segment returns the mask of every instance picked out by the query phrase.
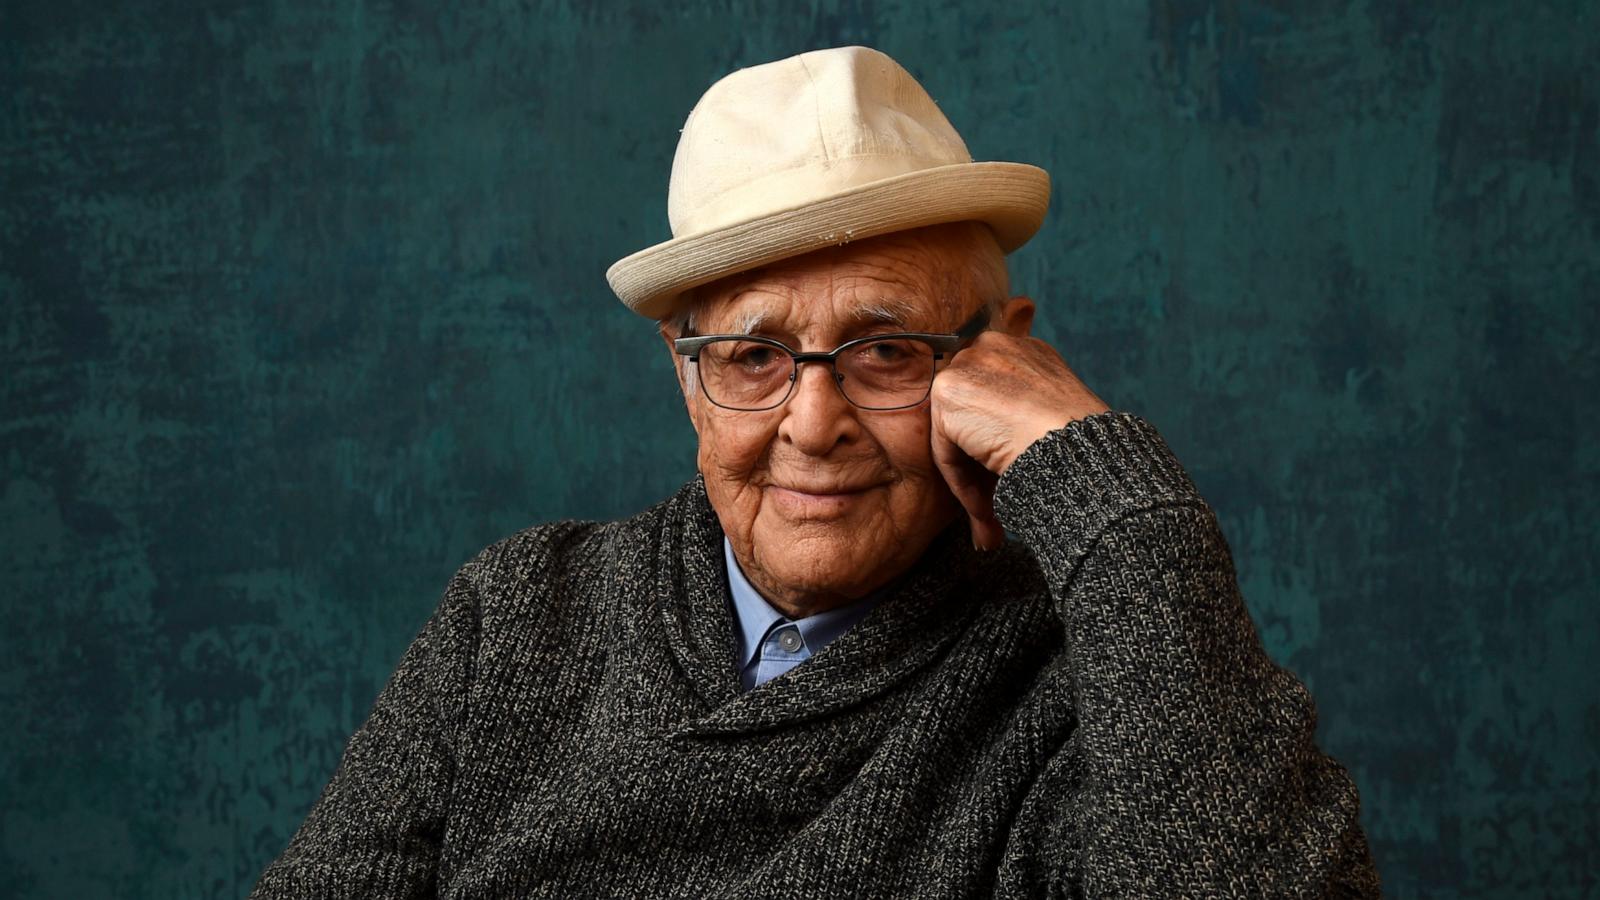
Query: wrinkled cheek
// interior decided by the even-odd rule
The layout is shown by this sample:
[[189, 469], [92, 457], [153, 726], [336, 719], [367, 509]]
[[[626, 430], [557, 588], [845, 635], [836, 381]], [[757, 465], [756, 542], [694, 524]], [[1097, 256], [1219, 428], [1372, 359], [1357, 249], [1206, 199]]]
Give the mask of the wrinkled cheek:
[[701, 431], [697, 457], [700, 471], [705, 479], [708, 495], [725, 531], [736, 541], [747, 540], [761, 504], [760, 487], [762, 469], [771, 435], [751, 426], [757, 423], [731, 422], [709, 417]]
[[879, 442], [888, 452], [896, 470], [907, 480], [920, 481], [939, 478], [933, 456], [932, 441], [932, 424], [925, 408], [907, 411], [917, 415], [909, 415], [899, 431], [890, 435], [879, 435]]
[[749, 482], [757, 474], [772, 438], [772, 430], [759, 427], [762, 422], [753, 419], [752, 414], [743, 414], [752, 417], [752, 422], [721, 415], [706, 416], [700, 436], [698, 455], [701, 470], [709, 480], [713, 475], [722, 480], [732, 482]]

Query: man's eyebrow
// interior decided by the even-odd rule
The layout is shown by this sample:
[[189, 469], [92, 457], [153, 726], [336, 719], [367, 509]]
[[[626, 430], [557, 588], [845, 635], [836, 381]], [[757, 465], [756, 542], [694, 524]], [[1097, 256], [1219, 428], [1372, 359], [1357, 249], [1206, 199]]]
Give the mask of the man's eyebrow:
[[730, 326], [729, 333], [742, 334], [753, 334], [765, 327], [773, 318], [770, 310], [760, 309], [752, 309], [739, 314]]
[[850, 312], [849, 317], [856, 325], [890, 325], [903, 328], [914, 318], [915, 312], [913, 305], [905, 301], [896, 299], [881, 299], [857, 306]]
[[[847, 313], [847, 318], [854, 327], [878, 325], [888, 325], [903, 329], [915, 318], [916, 307], [907, 301], [891, 298], [858, 304]], [[756, 334], [774, 323], [778, 317], [769, 309], [755, 308], [737, 314], [724, 333], [735, 334]]]

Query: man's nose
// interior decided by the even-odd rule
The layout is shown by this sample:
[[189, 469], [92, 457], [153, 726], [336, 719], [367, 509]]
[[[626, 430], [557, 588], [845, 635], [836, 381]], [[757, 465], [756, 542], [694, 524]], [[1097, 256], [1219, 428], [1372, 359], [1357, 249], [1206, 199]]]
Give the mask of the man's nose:
[[785, 406], [785, 415], [780, 427], [780, 436], [792, 442], [797, 448], [811, 455], [824, 455], [840, 442], [851, 439], [859, 430], [854, 407], [846, 400], [835, 381], [836, 377], [830, 366], [819, 363], [806, 363], [799, 366], [795, 375], [796, 381]]

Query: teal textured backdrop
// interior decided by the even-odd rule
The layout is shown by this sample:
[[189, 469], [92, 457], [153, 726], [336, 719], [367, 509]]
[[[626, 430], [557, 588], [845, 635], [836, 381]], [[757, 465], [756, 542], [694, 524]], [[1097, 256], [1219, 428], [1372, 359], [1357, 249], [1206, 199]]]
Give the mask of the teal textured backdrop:
[[807, 0], [756, 13], [736, 2], [427, 4], [310, 2], [90, 4], [9, 1], [0, 11], [0, 526], [6, 564], [0, 574], [0, 894], [32, 897], [239, 898], [297, 825], [453, 569], [482, 545], [539, 520], [622, 516], [661, 498], [693, 473], [693, 444], [658, 339], [609, 294], [602, 273], [611, 260], [665, 237], [665, 183], [681, 119], [706, 85], [732, 69], [822, 46], [867, 42], [900, 59], [935, 95], [979, 158], [1033, 161], [1054, 174], [1047, 227], [1013, 261], [1015, 283], [1040, 301], [1039, 331], [1111, 405], [1143, 414], [1164, 433], [1219, 515], [1269, 652], [1310, 684], [1320, 708], [1319, 741], [1352, 771], [1387, 892], [1395, 896], [1595, 896], [1600, 845], [1600, 628], [1597, 622], [1600, 336], [1600, 20], [1592, 3], [1328, 2], [944, 3]]

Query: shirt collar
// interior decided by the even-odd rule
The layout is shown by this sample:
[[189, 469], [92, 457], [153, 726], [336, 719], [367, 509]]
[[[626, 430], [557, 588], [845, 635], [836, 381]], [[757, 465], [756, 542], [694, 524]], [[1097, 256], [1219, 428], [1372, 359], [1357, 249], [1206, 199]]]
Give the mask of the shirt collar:
[[748, 664], [768, 631], [774, 623], [785, 617], [768, 603], [749, 582], [738, 565], [731, 549], [731, 542], [724, 536], [723, 544], [729, 583], [740, 642], [739, 667], [741, 671]]
[[853, 603], [797, 620], [790, 620], [770, 605], [750, 583], [739, 566], [731, 548], [731, 542], [724, 536], [724, 554], [740, 644], [738, 664], [741, 671], [747, 666], [766, 635], [776, 623], [793, 621], [800, 633], [810, 654], [815, 654], [861, 619], [876, 603], [883, 592], [877, 591]]

